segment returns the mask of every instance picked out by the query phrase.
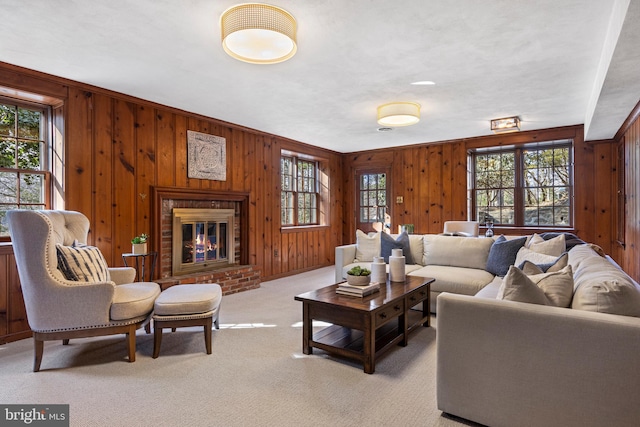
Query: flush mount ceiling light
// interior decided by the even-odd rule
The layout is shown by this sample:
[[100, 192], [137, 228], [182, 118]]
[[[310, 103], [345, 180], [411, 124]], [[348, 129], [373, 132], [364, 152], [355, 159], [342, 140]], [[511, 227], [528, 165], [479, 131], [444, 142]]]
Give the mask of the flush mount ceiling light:
[[297, 25], [295, 18], [288, 12], [278, 7], [260, 3], [247, 3], [231, 7], [224, 12], [220, 18], [221, 35], [223, 48], [230, 56], [241, 61], [257, 64], [272, 64], [282, 62], [294, 56], [297, 50], [297, 41], [296, 37]]
[[395, 102], [379, 106], [377, 110], [377, 121], [380, 126], [408, 126], [418, 123], [420, 119], [420, 104], [412, 102]]
[[491, 125], [491, 129], [494, 133], [498, 133], [515, 132], [520, 131], [520, 121], [519, 117], [515, 116], [513, 117], [504, 118], [498, 119], [494, 119], [490, 121]]

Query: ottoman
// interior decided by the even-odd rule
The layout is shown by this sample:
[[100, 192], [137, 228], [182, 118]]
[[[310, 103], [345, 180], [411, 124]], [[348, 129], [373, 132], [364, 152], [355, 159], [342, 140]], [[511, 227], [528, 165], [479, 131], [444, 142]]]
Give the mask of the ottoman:
[[161, 293], [155, 301], [153, 318], [154, 328], [154, 345], [153, 358], [158, 358], [162, 339], [162, 328], [171, 328], [175, 331], [178, 327], [199, 326], [204, 326], [205, 345], [207, 354], [211, 354], [211, 343], [212, 325], [219, 329], [218, 317], [222, 294], [221, 287], [217, 284], [187, 284], [172, 286]]

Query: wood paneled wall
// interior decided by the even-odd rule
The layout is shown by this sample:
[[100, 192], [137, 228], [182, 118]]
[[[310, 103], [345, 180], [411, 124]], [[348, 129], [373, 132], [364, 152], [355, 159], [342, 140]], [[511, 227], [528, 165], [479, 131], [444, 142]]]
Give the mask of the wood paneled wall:
[[[158, 186], [220, 191], [248, 192], [250, 196], [249, 221], [249, 262], [261, 270], [263, 280], [333, 264], [335, 246], [341, 243], [342, 231], [341, 174], [342, 156], [338, 153], [209, 118], [174, 109], [124, 95], [9, 65], [0, 63], [0, 85], [55, 96], [64, 100], [64, 130], [66, 167], [65, 182], [65, 208], [80, 211], [91, 220], [90, 241], [101, 249], [110, 265], [122, 265], [121, 254], [130, 251], [132, 236], [152, 231], [151, 186]], [[283, 231], [280, 226], [280, 154], [282, 149], [303, 153], [322, 159], [322, 168], [328, 178], [323, 184], [328, 187], [329, 201], [326, 215], [328, 226]], [[225, 137], [227, 142], [227, 181], [213, 181], [187, 178], [187, 129]], [[151, 248], [160, 243], [158, 236], [151, 236]]]
[[623, 144], [624, 166], [624, 190], [626, 197], [626, 208], [624, 214], [624, 246], [617, 245], [618, 261], [623, 269], [638, 281], [640, 281], [640, 119], [640, 104], [634, 109], [634, 118], [619, 139], [619, 143]]
[[[571, 138], [574, 142], [575, 197], [574, 202], [575, 217], [574, 232], [583, 239], [598, 244], [610, 254], [614, 235], [615, 177], [616, 151], [614, 141], [601, 141], [596, 144], [584, 143], [582, 125], [561, 128], [464, 139], [435, 144], [427, 144], [355, 153], [345, 155], [345, 214], [343, 242], [355, 242], [356, 193], [355, 176], [358, 171], [374, 167], [390, 167], [390, 197], [389, 204], [393, 233], [399, 224], [414, 224], [416, 233], [442, 233], [444, 220], [467, 220], [468, 201], [467, 184], [467, 156], [469, 150], [483, 147], [506, 146], [527, 142], [547, 141]], [[397, 196], [403, 196], [403, 203], [396, 203]], [[497, 229], [498, 232], [510, 233], [514, 231]], [[523, 230], [514, 230], [520, 234]]]

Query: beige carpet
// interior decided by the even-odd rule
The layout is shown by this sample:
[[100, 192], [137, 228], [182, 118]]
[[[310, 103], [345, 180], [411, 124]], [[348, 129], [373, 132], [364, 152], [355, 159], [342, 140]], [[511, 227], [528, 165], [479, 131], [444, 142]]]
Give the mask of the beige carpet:
[[127, 363], [124, 336], [118, 336], [76, 340], [63, 347], [60, 342], [46, 342], [41, 372], [32, 373], [33, 347], [31, 339], [0, 346], [0, 403], [43, 404], [70, 403], [71, 426], [388, 426], [456, 426], [473, 424], [444, 415], [435, 406], [435, 328], [422, 328], [411, 335], [408, 347], [397, 347], [381, 358], [373, 375], [364, 374], [361, 366], [351, 362], [333, 358], [319, 351], [309, 356], [302, 354], [301, 303], [294, 301], [294, 295], [333, 283], [333, 267], [328, 267], [304, 274], [262, 283], [262, 288], [224, 297], [221, 305], [220, 330], [213, 331], [213, 355], [205, 355], [202, 328], [183, 328], [174, 333], [165, 331], [159, 359], [152, 359], [153, 337], [139, 330], [136, 363]]

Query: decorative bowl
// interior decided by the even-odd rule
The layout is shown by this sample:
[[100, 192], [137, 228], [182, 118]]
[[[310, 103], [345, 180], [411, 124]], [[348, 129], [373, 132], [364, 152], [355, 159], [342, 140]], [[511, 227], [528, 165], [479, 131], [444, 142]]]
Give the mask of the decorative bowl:
[[371, 275], [360, 276], [356, 276], [348, 274], [347, 275], [347, 281], [349, 285], [356, 286], [367, 286], [370, 282]]

